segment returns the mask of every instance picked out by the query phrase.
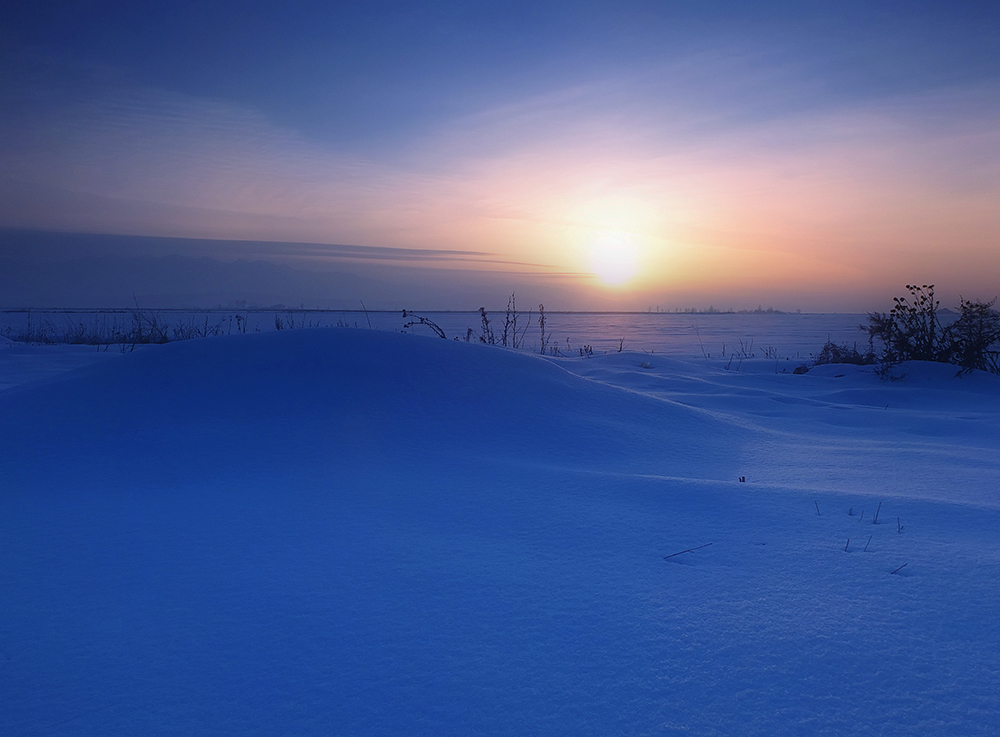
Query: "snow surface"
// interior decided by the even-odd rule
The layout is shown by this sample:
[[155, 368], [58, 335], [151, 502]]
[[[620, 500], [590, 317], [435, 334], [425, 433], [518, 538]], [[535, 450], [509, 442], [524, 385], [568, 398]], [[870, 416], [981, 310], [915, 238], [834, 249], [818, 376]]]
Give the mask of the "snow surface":
[[122, 355], [117, 346], [108, 351], [103, 347], [99, 350], [92, 346], [66, 345], [49, 345], [45, 346], [29, 345], [15, 342], [0, 335], [0, 391], [30, 381], [49, 376], [54, 376], [69, 370]]
[[711, 363], [625, 353], [559, 361], [497, 348], [377, 331], [323, 328], [170, 343], [25, 382], [24, 364], [1, 363], [0, 404], [0, 720], [4, 735], [804, 735], [996, 735], [1000, 719], [1000, 376], [956, 375], [953, 367], [913, 363], [902, 380], [883, 384], [867, 369], [828, 365], [801, 375], [775, 373], [772, 360], [745, 361], [736, 372]]

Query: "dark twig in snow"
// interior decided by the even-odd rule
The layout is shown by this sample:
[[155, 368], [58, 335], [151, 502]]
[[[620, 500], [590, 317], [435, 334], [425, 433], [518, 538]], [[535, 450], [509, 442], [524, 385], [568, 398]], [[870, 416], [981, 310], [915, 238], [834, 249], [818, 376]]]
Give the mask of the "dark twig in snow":
[[671, 554], [667, 556], [664, 556], [664, 560], [686, 553], [694, 551], [711, 545], [714, 543], [710, 543], [702, 545], [689, 549], [680, 551], [676, 553]]
[[908, 565], [908, 563], [904, 563], [904, 564], [890, 573], [890, 575], [895, 574], [907, 565]]
[[871, 540], [873, 536], [870, 536], [867, 542], [863, 551], [864, 552], [866, 552]]
[[879, 504], [873, 520], [873, 524], [877, 524], [877, 520], [881, 505], [881, 501]]
[[547, 338], [545, 329], [546, 321], [543, 304], [539, 304], [539, 321], [541, 340], [541, 347], [540, 351], [541, 355], [545, 355], [547, 350], [548, 344], [551, 339], [551, 333]]
[[447, 339], [444, 331], [435, 323], [429, 319], [403, 309], [403, 319], [411, 320], [403, 325], [403, 329], [409, 329], [415, 325], [419, 324], [427, 326], [442, 339]]
[[845, 552], [847, 552], [848, 551], [850, 539], [848, 538], [846, 543], [845, 546]]
[[816, 508], [816, 512], [818, 516], [822, 516], [821, 515], [818, 505], [818, 501], [817, 503], [814, 499], [814, 503]]
[[704, 357], [706, 360], [710, 357], [705, 350], [704, 345], [700, 336], [700, 334], [696, 326], [692, 326], [694, 329], [698, 338], [699, 344]]

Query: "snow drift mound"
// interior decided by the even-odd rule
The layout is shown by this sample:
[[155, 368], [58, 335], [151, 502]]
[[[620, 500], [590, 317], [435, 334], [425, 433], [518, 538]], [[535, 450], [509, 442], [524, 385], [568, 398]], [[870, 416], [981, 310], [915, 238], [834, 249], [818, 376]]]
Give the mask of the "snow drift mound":
[[327, 329], [283, 332], [185, 342], [156, 347], [5, 393], [0, 399], [2, 452], [23, 468], [22, 482], [58, 467], [79, 475], [153, 472], [158, 475], [217, 473], [220, 468], [257, 470], [316, 463], [382, 462], [403, 457], [425, 463], [466, 463], [488, 457], [514, 463], [696, 477], [726, 471], [739, 431], [696, 410], [583, 379], [538, 356], [423, 337], [363, 330]]
[[[768, 735], [995, 735], [999, 712], [997, 508], [872, 493], [872, 486], [894, 472], [912, 489], [938, 482], [965, 466], [978, 496], [994, 488], [996, 461], [975, 464], [959, 453], [968, 435], [901, 440], [899, 429], [918, 420], [932, 428], [942, 415], [808, 398], [868, 385], [869, 377], [742, 375], [699, 367], [687, 374], [659, 359], [642, 372], [628, 371], [626, 355], [564, 365], [625, 383], [624, 389], [574, 375], [548, 359], [482, 346], [371, 331], [311, 330], [203, 340], [152, 348], [0, 393], [0, 698], [4, 735], [428, 735]], [[859, 469], [852, 483], [807, 487], [824, 469], [847, 464]], [[748, 483], [737, 482], [736, 461], [747, 466]], [[977, 428], [996, 421], [991, 415], [966, 420]], [[769, 472], [781, 488], [759, 481]]]

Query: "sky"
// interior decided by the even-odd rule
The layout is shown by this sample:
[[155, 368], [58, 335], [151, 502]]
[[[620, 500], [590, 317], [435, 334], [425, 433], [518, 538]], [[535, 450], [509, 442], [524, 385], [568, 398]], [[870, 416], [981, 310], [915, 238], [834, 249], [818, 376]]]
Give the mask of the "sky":
[[[881, 308], [908, 283], [935, 283], [945, 302], [997, 296], [1000, 253], [1000, 7], [993, 3], [650, 2], [466, 3], [20, 3], [10, 4], [0, 31], [0, 260], [46, 264], [69, 258], [189, 257], [270, 262], [296, 271], [361, 275], [378, 306], [395, 309], [393, 294], [434, 307], [475, 308], [473, 292], [494, 300], [514, 289], [565, 309], [647, 309], [648, 305], [853, 311]], [[80, 240], [75, 247], [66, 233], [141, 237]], [[50, 248], [24, 233], [62, 233]]]

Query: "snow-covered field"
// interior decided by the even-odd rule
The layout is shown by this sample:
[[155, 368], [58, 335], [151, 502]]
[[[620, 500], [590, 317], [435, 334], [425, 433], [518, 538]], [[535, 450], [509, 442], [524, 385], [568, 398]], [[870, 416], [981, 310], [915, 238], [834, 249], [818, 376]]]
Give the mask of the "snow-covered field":
[[[546, 338], [549, 348], [568, 355], [578, 355], [581, 348], [590, 345], [596, 353], [616, 352], [623, 347], [637, 352], [719, 358], [729, 357], [742, 346], [757, 355], [775, 354], [788, 359], [806, 358], [819, 351], [827, 340], [865, 347], [868, 337], [858, 326], [867, 322], [867, 314], [728, 313], [586, 313], [546, 312]], [[153, 310], [143, 313], [143, 321], [154, 321], [172, 339], [176, 328], [188, 327], [222, 335], [268, 332], [278, 328], [354, 326], [397, 332], [415, 318], [403, 318], [401, 312], [354, 312], [311, 310], [201, 311]], [[90, 332], [107, 335], [117, 326], [127, 332], [133, 324], [133, 314], [127, 310], [34, 310], [0, 310], [0, 336], [40, 330], [57, 336], [74, 332], [82, 326]], [[483, 330], [479, 312], [420, 312], [452, 338], [477, 340]], [[518, 343], [538, 352], [542, 338], [537, 307], [517, 314]], [[489, 312], [490, 327], [500, 339], [506, 313]], [[409, 330], [415, 334], [432, 335], [430, 328], [417, 324]]]
[[758, 357], [726, 372], [723, 362], [626, 352], [565, 360], [386, 331], [323, 328], [201, 339], [118, 354], [0, 345], [0, 733], [12, 735], [997, 735], [1000, 722], [1000, 376], [956, 375], [954, 367], [912, 363], [901, 381], [882, 383], [866, 368], [827, 365], [802, 375], [775, 373], [776, 361]]

